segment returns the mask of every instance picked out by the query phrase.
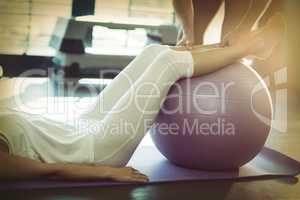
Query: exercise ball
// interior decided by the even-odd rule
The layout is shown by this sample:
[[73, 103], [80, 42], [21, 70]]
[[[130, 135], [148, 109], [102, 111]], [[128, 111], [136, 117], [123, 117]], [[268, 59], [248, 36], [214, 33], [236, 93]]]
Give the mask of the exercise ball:
[[272, 117], [272, 103], [270, 95], [265, 83], [259, 75], [251, 68], [246, 66], [241, 63], [236, 63], [209, 74], [202, 76], [179, 80], [171, 87], [158, 115], [150, 131], [152, 139], [159, 150], [168, 160], [177, 165], [182, 167], [206, 170], [230, 170], [237, 169], [251, 160], [260, 152], [264, 145], [270, 132]]

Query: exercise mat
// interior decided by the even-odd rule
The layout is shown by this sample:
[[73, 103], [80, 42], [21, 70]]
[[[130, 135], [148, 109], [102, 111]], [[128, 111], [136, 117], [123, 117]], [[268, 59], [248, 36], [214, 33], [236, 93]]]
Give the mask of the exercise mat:
[[[149, 184], [173, 182], [195, 181], [206, 180], [234, 180], [247, 179], [254, 180], [260, 178], [275, 178], [293, 176], [297, 176], [300, 172], [300, 163], [278, 152], [268, 148], [264, 148], [256, 158], [246, 165], [235, 171], [225, 171], [221, 172], [213, 171], [205, 171], [182, 168], [172, 164], [154, 147], [150, 146], [140, 146], [134, 154], [128, 165], [137, 169], [149, 176], [150, 180]], [[119, 183], [106, 181], [88, 182], [72, 182], [50, 181], [42, 181], [11, 182], [0, 182], [0, 189], [27, 189], [50, 188], [88, 187], [96, 186], [99, 187], [109, 186], [126, 185], [130, 183]]]

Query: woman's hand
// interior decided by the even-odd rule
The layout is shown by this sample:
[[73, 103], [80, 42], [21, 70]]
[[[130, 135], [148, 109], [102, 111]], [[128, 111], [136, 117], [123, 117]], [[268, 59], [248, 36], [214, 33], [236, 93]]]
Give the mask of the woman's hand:
[[191, 0], [173, 0], [173, 4], [176, 15], [177, 16], [180, 23], [181, 23], [182, 29], [179, 35], [180, 36], [178, 39], [177, 45], [179, 46], [183, 46], [189, 49], [190, 48], [194, 45], [194, 14], [193, 1]]
[[234, 31], [225, 35], [221, 42], [221, 46], [223, 47], [236, 45], [237, 44], [246, 37], [250, 34], [251, 34], [251, 31], [235, 30], [237, 31]]
[[43, 163], [30, 159], [17, 156], [13, 156], [8, 153], [8, 150], [4, 144], [0, 143], [0, 179], [5, 180], [26, 180], [39, 179], [63, 181], [89, 181], [108, 180], [122, 182], [146, 183], [149, 181], [148, 177], [144, 175], [137, 170], [130, 167], [119, 168], [107, 166], [97, 165], [66, 164], [60, 163], [49, 164]]
[[186, 48], [187, 49], [192, 49], [192, 47], [194, 44], [194, 37], [193, 33], [191, 34], [186, 34], [184, 32], [182, 36], [177, 43], [177, 46], [181, 46]]
[[137, 170], [133, 168], [129, 167], [124, 167], [120, 168], [100, 165], [90, 165], [58, 164], [54, 164], [55, 171], [56, 171], [50, 179], [59, 180], [65, 180], [84, 181], [91, 180], [89, 181], [106, 180], [110, 180], [120, 182], [147, 183], [149, 180], [147, 176], [141, 173]]
[[149, 182], [149, 178], [148, 177], [137, 170], [131, 167], [126, 167], [122, 168], [111, 168], [109, 178], [113, 180], [113, 181], [124, 182], [132, 182], [141, 183], [145, 183]]

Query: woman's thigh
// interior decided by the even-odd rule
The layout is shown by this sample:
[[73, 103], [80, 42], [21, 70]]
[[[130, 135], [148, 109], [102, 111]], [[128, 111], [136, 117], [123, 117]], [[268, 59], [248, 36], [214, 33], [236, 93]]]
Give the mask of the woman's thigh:
[[117, 77], [115, 77], [111, 83], [107, 86], [105, 88], [98, 96], [95, 103], [91, 106], [87, 113], [83, 114], [82, 117], [86, 118], [90, 118], [103, 119], [106, 115], [113, 107], [115, 104], [130, 88], [143, 73], [147, 68], [159, 54], [170, 47], [163, 45], [149, 45], [143, 50], [141, 54], [136, 57], [124, 70], [119, 73]]
[[179, 52], [172, 50], [168, 50], [158, 56], [142, 75], [119, 100], [112, 109], [99, 124], [100, 130], [95, 136], [95, 161], [100, 164], [117, 163], [122, 164], [130, 159], [132, 154], [153, 123], [155, 118], [158, 113], [163, 102], [168, 93], [169, 89], [179, 78], [192, 76], [193, 67], [193, 59], [191, 53], [187, 52]]

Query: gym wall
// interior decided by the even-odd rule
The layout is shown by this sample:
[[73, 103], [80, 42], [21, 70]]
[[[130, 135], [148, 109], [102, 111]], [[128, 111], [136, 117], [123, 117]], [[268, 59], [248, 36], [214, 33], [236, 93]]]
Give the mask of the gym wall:
[[[11, 54], [18, 55], [22, 54], [50, 56], [54, 55], [54, 50], [47, 46], [56, 22], [57, 16], [67, 17], [71, 17], [72, 11], [72, 0], [0, 0], [0, 54]], [[102, 0], [96, 0], [95, 5], [95, 16], [80, 17], [79, 19], [84, 20], [106, 21], [122, 23], [122, 22], [131, 23], [140, 23], [144, 24], [150, 21], [154, 23], [168, 23], [173, 22], [174, 18], [172, 4], [172, 0], [112, 0], [108, 1]]]
[[66, 17], [70, 16], [72, 0], [32, 0], [0, 0], [0, 54], [41, 54], [45, 55], [53, 53], [52, 49], [48, 47], [48, 42], [55, 25], [56, 19], [58, 16], [62, 16]]

